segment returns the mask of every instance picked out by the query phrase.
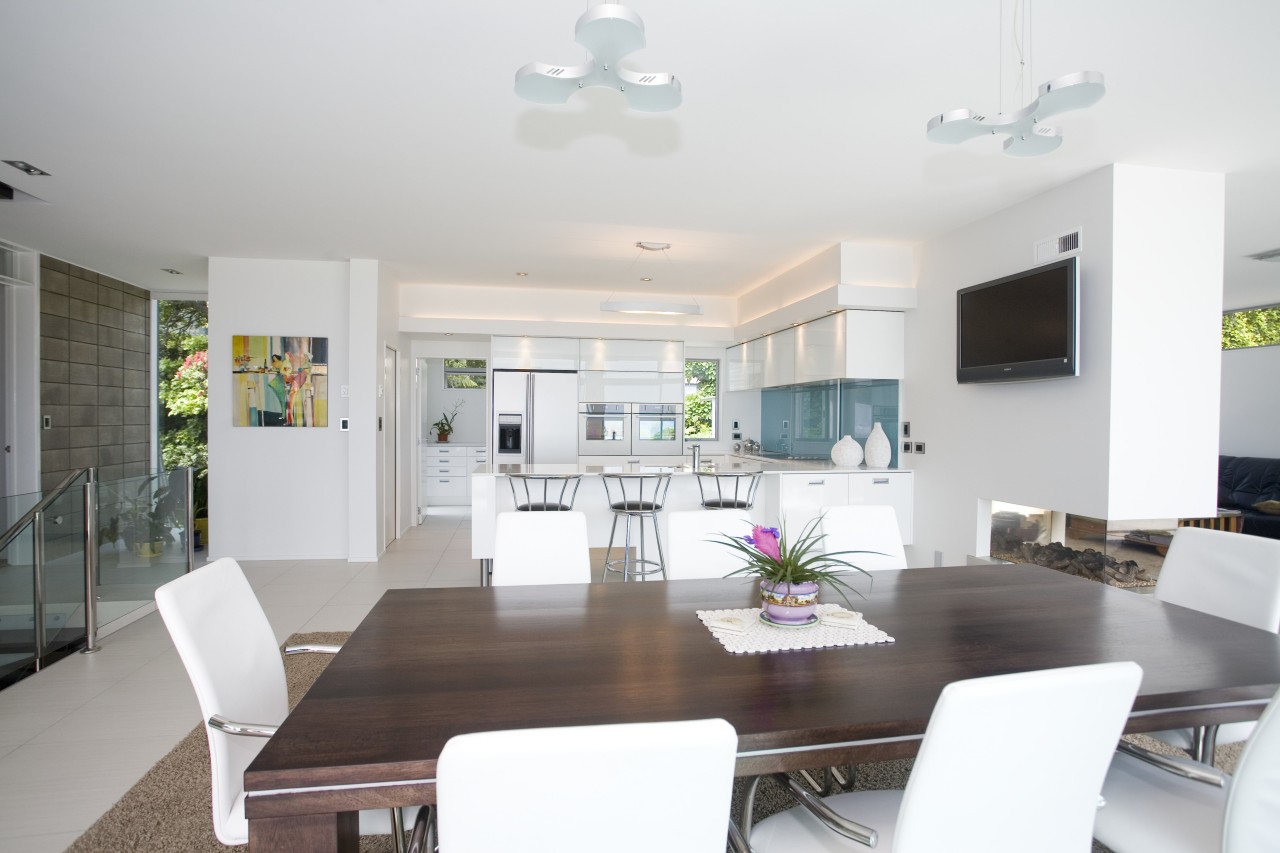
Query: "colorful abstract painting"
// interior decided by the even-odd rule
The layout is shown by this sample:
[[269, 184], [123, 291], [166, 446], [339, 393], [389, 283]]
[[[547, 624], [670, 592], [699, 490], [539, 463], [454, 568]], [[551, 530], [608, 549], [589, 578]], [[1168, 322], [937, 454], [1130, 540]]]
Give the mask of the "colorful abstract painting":
[[233, 336], [233, 425], [259, 427], [327, 427], [328, 401], [328, 339], [323, 337], [245, 336]]

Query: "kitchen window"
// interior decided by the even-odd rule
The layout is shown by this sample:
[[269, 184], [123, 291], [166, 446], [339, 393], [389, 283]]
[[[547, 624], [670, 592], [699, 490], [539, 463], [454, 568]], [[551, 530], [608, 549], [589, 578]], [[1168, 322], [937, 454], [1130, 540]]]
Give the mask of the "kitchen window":
[[487, 385], [487, 359], [444, 359], [444, 389], [485, 389]]
[[687, 359], [685, 363], [685, 382], [684, 429], [686, 438], [713, 440], [717, 438], [718, 406], [718, 377], [720, 365], [719, 360]]

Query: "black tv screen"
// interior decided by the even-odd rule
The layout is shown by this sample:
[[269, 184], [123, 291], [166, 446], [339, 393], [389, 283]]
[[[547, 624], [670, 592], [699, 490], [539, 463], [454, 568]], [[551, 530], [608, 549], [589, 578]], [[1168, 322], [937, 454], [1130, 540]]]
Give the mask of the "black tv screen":
[[1019, 381], [1078, 375], [1078, 331], [1077, 327], [1078, 295], [1076, 257], [1071, 257], [1023, 272], [959, 290], [957, 294], [957, 382], [962, 383]]

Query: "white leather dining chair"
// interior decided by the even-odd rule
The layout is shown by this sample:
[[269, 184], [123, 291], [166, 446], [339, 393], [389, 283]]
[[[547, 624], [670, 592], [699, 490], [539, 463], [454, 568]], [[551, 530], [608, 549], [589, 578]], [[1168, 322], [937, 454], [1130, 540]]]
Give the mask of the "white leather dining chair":
[[944, 688], [932, 714], [905, 790], [858, 791], [820, 799], [788, 776], [777, 776], [805, 805], [763, 819], [748, 835], [755, 853], [814, 851], [837, 853], [864, 849], [870, 844], [884, 853], [947, 853], [952, 850], [991, 853], [1077, 853], [1088, 850], [1101, 789], [1111, 755], [1122, 732], [1143, 674], [1134, 662], [1119, 662], [1019, 673], [959, 681]]
[[1097, 812], [1093, 836], [1117, 853], [1274, 853], [1280, 835], [1280, 693], [1275, 694], [1245, 746], [1232, 777], [1190, 761], [1171, 759], [1174, 771], [1120, 751], [1114, 757], [1103, 788], [1104, 807]]
[[[208, 737], [212, 780], [212, 811], [215, 836], [225, 845], [242, 845], [248, 842], [248, 825], [244, 809], [244, 771], [289, 713], [285, 671], [272, 627], [236, 560], [224, 557], [161, 586], [156, 591], [156, 604], [195, 690]], [[361, 834], [391, 834], [395, 810], [360, 811]], [[307, 646], [297, 650], [336, 653], [334, 646]], [[397, 849], [403, 849], [401, 834], [397, 833]]]
[[[1280, 541], [1257, 536], [1193, 527], [1180, 527], [1175, 532], [1157, 579], [1154, 595], [1160, 601], [1189, 608], [1275, 633], [1280, 632]], [[1212, 765], [1214, 746], [1239, 742], [1248, 738], [1255, 724], [1250, 721], [1213, 726], [1150, 732], [1150, 736], [1185, 750], [1196, 760]]]
[[[456, 736], [446, 743], [437, 762], [438, 833], [441, 853], [501, 853], [520, 850], [553, 850], [557, 853], [723, 853], [726, 847], [737, 745], [736, 731], [723, 719], [494, 731]], [[495, 789], [495, 767], [510, 779], [525, 780], [519, 789], [505, 794]]]
[[576, 511], [556, 512], [504, 512], [497, 515], [491, 584], [497, 586], [580, 583], [591, 583], [590, 556], [585, 513]]
[[673, 511], [667, 514], [666, 557], [666, 576], [668, 580], [724, 577], [745, 564], [745, 559], [725, 541], [726, 537], [740, 537], [751, 533], [752, 525], [749, 513], [741, 509]]
[[907, 568], [907, 562], [894, 507], [887, 505], [839, 505], [823, 507], [820, 531], [823, 535], [822, 548], [827, 553], [839, 551], [874, 552], [849, 554], [844, 558], [867, 571]]

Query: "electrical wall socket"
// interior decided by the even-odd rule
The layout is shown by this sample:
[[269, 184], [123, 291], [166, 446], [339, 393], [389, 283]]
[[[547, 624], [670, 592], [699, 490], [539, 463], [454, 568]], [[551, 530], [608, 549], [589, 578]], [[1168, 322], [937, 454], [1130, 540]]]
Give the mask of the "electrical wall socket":
[[914, 452], [918, 454], [924, 454], [926, 451], [926, 446], [924, 442], [916, 442], [914, 446]]
[[913, 453], [913, 447], [912, 442], [908, 441], [904, 441], [902, 445], [902, 453]]

